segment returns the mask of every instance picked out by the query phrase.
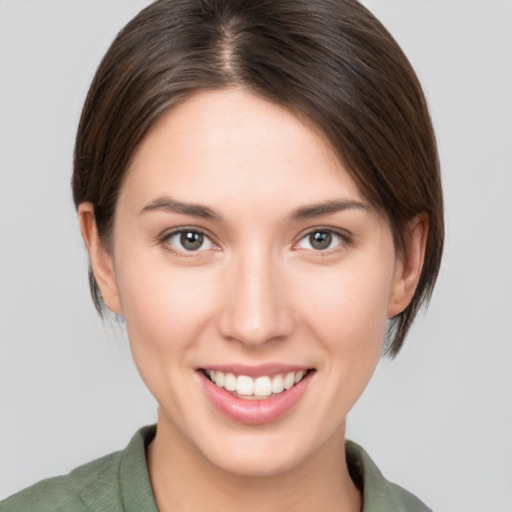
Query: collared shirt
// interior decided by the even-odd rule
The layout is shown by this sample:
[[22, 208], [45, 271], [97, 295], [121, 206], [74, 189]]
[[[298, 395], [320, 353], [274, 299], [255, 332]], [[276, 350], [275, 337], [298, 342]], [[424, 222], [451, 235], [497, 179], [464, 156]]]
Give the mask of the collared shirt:
[[[67, 475], [44, 480], [14, 495], [0, 503], [0, 512], [158, 512], [153, 493], [146, 462], [146, 448], [155, 435], [156, 426], [149, 426], [139, 430], [124, 450], [116, 452], [77, 468]], [[363, 497], [363, 512], [432, 512], [421, 501], [402, 488], [386, 480], [365, 451], [355, 443], [346, 441], [347, 462], [350, 474], [355, 483], [361, 490]]]

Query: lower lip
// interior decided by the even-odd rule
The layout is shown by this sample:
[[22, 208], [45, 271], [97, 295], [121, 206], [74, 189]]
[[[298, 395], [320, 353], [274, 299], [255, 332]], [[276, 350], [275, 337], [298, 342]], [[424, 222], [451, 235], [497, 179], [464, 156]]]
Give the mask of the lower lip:
[[285, 415], [300, 399], [304, 394], [314, 372], [308, 372], [302, 380], [291, 388], [280, 393], [270, 398], [254, 400], [247, 400], [234, 396], [223, 388], [219, 387], [204, 375], [202, 371], [198, 371], [207, 395], [212, 403], [219, 411], [232, 420], [249, 425], [257, 425], [271, 422]]

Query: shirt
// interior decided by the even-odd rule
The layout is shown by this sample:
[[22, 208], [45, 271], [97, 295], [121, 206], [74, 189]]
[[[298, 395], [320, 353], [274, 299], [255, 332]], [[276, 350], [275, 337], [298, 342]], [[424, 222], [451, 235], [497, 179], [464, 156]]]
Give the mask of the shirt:
[[[156, 432], [156, 426], [149, 426], [141, 429], [135, 434], [126, 448], [76, 468], [67, 475], [46, 479], [14, 495], [0, 503], [0, 512], [158, 512], [151, 486], [146, 460], [146, 448], [154, 437]], [[347, 463], [351, 477], [362, 492], [363, 498], [363, 512], [433, 512], [417, 498], [402, 488], [386, 480], [363, 448], [347, 440], [346, 445]]]

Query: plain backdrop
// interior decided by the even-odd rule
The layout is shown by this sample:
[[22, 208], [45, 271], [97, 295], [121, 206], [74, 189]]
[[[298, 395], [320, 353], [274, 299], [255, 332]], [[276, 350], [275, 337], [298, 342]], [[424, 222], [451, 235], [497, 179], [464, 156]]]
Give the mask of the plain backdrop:
[[[400, 356], [393, 362], [383, 361], [362, 398], [349, 417], [348, 436], [364, 446], [388, 478], [411, 490], [438, 512], [512, 512], [512, 2], [508, 0], [368, 0], [364, 3], [381, 19], [408, 54], [425, 88], [439, 140], [446, 200], [447, 239], [442, 271], [430, 309], [419, 317]], [[79, 235], [69, 187], [74, 136], [84, 96], [98, 63], [118, 30], [141, 8], [148, 4], [147, 0], [0, 0], [0, 497], [4, 497], [44, 477], [64, 473], [81, 463], [123, 447], [139, 426], [156, 421], [156, 406], [133, 367], [122, 326], [100, 323], [90, 301], [86, 273], [87, 259]]]

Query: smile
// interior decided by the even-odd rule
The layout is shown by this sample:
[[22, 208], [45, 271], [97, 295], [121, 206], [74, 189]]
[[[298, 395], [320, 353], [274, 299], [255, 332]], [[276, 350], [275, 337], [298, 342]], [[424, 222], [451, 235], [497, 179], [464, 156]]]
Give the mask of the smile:
[[315, 369], [297, 368], [284, 368], [280, 365], [268, 365], [257, 369], [243, 367], [205, 368], [199, 369], [198, 374], [204, 390], [212, 405], [223, 415], [233, 421], [249, 425], [258, 425], [274, 421], [286, 416], [289, 411], [293, 410], [305, 393], [315, 373]]
[[271, 396], [277, 395], [301, 382], [308, 370], [302, 370], [289, 372], [272, 376], [266, 375], [255, 378], [245, 375], [236, 375], [232, 373], [212, 370], [204, 370], [207, 377], [220, 388], [223, 388], [240, 398], [250, 400], [255, 400], [267, 398]]

